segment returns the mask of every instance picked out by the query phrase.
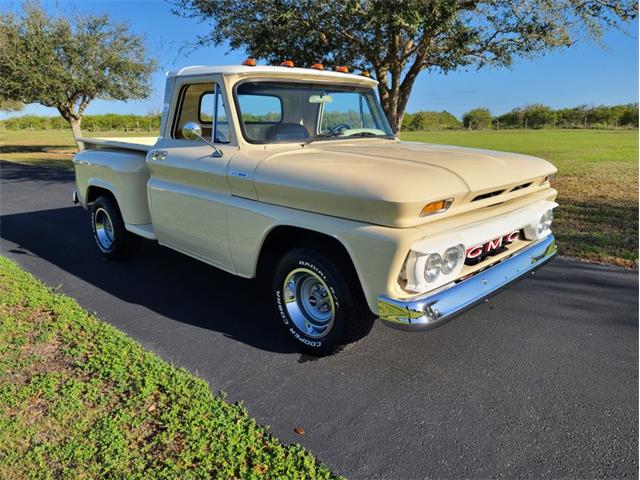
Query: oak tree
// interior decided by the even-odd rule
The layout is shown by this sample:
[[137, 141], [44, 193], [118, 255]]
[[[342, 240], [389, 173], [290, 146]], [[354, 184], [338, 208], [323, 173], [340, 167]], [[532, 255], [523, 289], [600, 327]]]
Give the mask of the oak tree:
[[536, 56], [553, 49], [567, 47], [584, 38], [599, 39], [607, 28], [619, 28], [637, 16], [638, 8], [635, 0], [348, 0], [337, 1], [316, 0], [171, 0], [175, 14], [211, 22], [212, 28], [209, 34], [198, 37], [194, 42], [195, 46], [225, 45], [246, 51], [249, 56], [277, 63], [288, 58], [303, 66], [322, 61], [326, 64], [341, 65], [370, 72], [379, 82], [378, 91], [382, 105], [394, 131], [399, 130], [408, 99], [418, 74], [424, 70], [447, 72], [467, 67], [510, 66], [516, 58]]
[[20, 16], [10, 12], [0, 14], [0, 97], [27, 104], [36, 103], [57, 109], [60, 114], [70, 125], [75, 139], [81, 136], [81, 123], [85, 110], [94, 99], [117, 100], [141, 99], [147, 97], [151, 91], [150, 76], [155, 69], [155, 61], [147, 57], [143, 40], [140, 36], [134, 35], [126, 24], [115, 22], [107, 15], [83, 15], [71, 20], [63, 16], [50, 15], [37, 2], [25, 2]]

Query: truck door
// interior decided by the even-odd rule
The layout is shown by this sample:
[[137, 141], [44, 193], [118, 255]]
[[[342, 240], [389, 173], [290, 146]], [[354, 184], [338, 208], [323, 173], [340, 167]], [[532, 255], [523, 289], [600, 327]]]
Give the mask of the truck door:
[[[229, 246], [227, 226], [227, 208], [230, 192], [226, 176], [227, 166], [232, 156], [237, 150], [237, 144], [231, 136], [220, 80], [217, 76], [197, 80], [180, 79], [176, 84], [172, 106], [174, 114], [170, 116], [165, 135], [147, 155], [147, 160], [150, 176], [147, 186], [152, 221], [159, 242], [228, 271], [234, 271]], [[181, 132], [184, 125], [195, 121], [201, 128], [203, 140], [187, 140]], [[204, 141], [212, 142], [218, 152]]]

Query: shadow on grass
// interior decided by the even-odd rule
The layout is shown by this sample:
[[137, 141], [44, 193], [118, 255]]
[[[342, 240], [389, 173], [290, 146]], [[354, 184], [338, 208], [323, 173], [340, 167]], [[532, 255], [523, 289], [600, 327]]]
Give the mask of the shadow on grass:
[[594, 198], [593, 200], [581, 201], [566, 199], [559, 199], [560, 205], [556, 211], [555, 230], [559, 245], [564, 254], [630, 267], [638, 265], [638, 204], [633, 202], [620, 200], [616, 202], [609, 200]]
[[0, 154], [23, 153], [46, 153], [69, 154], [75, 153], [75, 147], [68, 145], [0, 145]]

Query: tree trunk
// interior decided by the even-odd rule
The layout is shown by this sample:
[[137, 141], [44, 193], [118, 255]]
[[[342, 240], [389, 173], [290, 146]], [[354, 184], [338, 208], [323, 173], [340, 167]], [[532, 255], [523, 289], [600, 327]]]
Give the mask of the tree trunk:
[[78, 151], [83, 151], [84, 147], [83, 143], [78, 141], [78, 138], [82, 137], [81, 127], [81, 123], [82, 117], [78, 118], [71, 118], [68, 120], [70, 124], [76, 145], [77, 145]]

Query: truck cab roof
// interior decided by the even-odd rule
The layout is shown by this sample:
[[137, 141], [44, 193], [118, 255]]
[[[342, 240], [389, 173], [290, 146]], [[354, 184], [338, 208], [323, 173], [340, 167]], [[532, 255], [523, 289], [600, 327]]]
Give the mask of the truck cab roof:
[[365, 86], [374, 87], [379, 83], [371, 78], [361, 75], [325, 70], [320, 70], [308, 68], [259, 65], [261, 66], [229, 65], [223, 65], [219, 66], [213, 65], [211, 66], [189, 66], [167, 72], [167, 77], [195, 76], [221, 74], [227, 76], [234, 76], [239, 78], [250, 77], [281, 78], [286, 78], [292, 80], [316, 80], [318, 81], [355, 84]]

